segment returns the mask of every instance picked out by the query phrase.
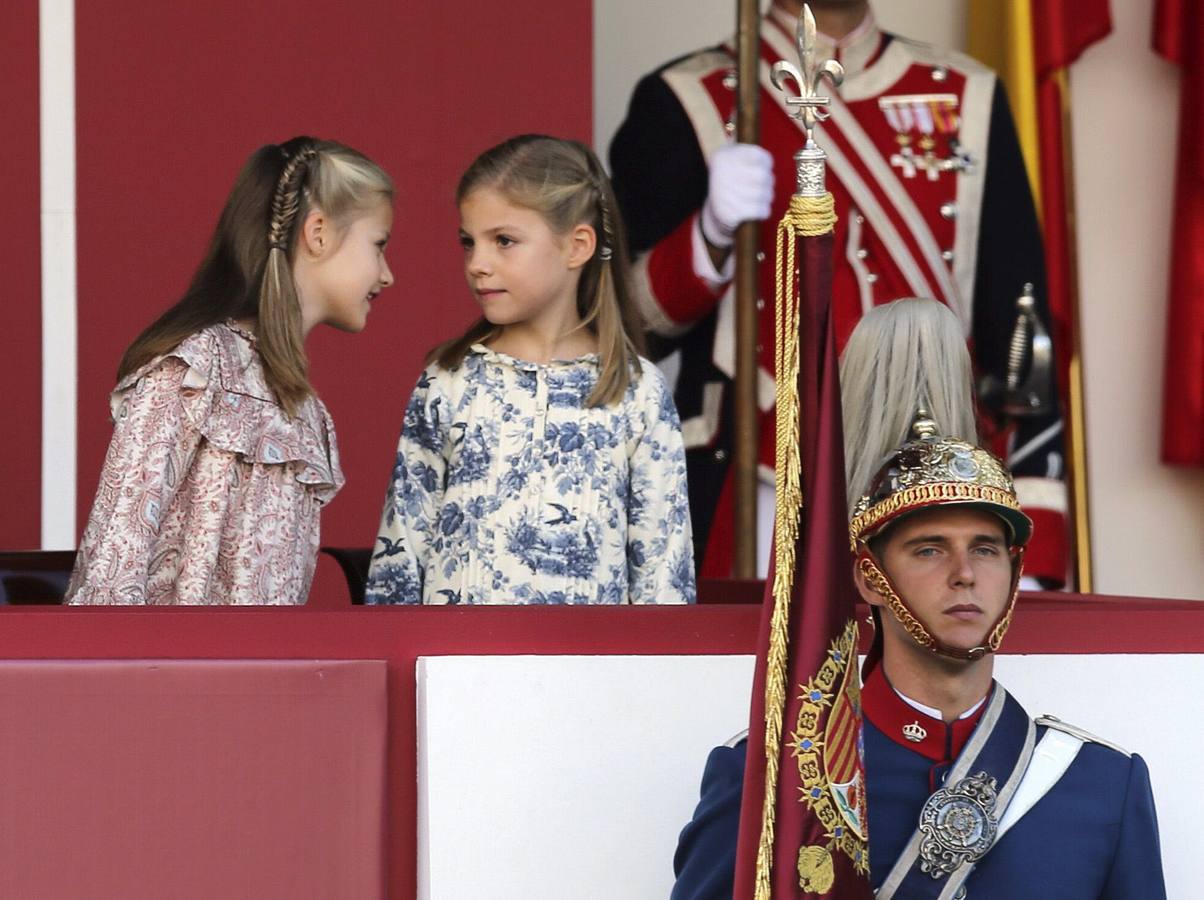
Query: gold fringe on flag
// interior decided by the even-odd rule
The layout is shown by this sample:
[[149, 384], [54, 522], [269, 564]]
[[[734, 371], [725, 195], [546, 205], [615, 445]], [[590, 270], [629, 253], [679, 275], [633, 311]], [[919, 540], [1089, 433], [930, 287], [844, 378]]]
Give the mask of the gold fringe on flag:
[[766, 766], [761, 835], [757, 853], [755, 900], [770, 900], [777, 793], [786, 697], [789, 609], [796, 561], [798, 534], [803, 502], [801, 480], [798, 377], [799, 371], [800, 283], [796, 252], [798, 238], [819, 236], [831, 232], [837, 219], [831, 192], [819, 197], [794, 196], [777, 229], [775, 253], [775, 366], [776, 394], [775, 498], [773, 607], [766, 667], [765, 696], [765, 743]]

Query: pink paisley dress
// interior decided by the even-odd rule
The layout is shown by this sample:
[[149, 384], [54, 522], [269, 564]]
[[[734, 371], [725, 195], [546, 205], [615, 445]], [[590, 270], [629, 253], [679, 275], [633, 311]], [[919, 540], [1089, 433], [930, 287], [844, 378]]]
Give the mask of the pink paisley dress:
[[333, 424], [323, 403], [314, 395], [305, 401], [294, 419], [287, 416], [266, 383], [254, 336], [232, 322], [208, 327], [122, 380], [110, 396], [115, 429], [65, 600], [71, 604], [304, 604], [312, 580], [319, 543], [319, 512], [343, 484]]

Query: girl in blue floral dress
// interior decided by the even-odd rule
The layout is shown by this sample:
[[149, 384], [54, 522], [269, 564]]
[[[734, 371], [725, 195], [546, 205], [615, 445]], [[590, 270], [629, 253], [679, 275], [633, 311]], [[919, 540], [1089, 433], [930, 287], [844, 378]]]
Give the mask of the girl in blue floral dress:
[[693, 603], [695, 587], [684, 453], [677, 412], [659, 369], [638, 355], [639, 322], [629, 294], [623, 234], [611, 188], [595, 155], [583, 144], [530, 134], [512, 139], [482, 154], [463, 175], [457, 190], [466, 280], [483, 313], [464, 335], [435, 348], [408, 405], [368, 578], [366, 603], [389, 603]]

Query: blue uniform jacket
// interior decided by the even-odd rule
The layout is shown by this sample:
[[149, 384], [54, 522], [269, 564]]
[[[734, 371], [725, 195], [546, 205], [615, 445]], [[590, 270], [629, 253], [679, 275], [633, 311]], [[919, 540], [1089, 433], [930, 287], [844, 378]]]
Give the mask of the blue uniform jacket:
[[[1103, 744], [1086, 742], [1061, 780], [996, 843], [979, 863], [965, 885], [969, 900], [1011, 900], [1033, 896], [1047, 900], [1165, 900], [1157, 823], [1147, 767], [1140, 756], [1125, 754]], [[715, 748], [708, 758], [702, 780], [701, 798], [693, 818], [681, 834], [674, 862], [677, 877], [671, 900], [725, 900], [731, 898], [746, 746], [742, 741], [734, 747]], [[950, 767], [951, 759], [938, 763], [885, 733], [866, 717], [864, 732], [870, 843], [871, 882], [876, 888], [883, 882], [915, 828], [922, 805]], [[908, 707], [907, 719], [916, 718], [916, 712]], [[1047, 729], [1038, 726], [1038, 741]], [[931, 731], [935, 722], [924, 720]]]

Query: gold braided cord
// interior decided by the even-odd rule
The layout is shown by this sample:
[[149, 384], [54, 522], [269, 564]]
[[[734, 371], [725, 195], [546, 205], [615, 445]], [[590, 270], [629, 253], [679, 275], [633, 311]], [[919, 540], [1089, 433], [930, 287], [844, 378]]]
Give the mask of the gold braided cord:
[[754, 897], [758, 900], [771, 900], [771, 888], [777, 793], [786, 698], [789, 610], [801, 510], [803, 504], [799, 443], [800, 431], [798, 394], [800, 305], [796, 244], [798, 237], [814, 237], [831, 231], [836, 221], [833, 198], [830, 192], [820, 199], [794, 196], [777, 229], [775, 252], [775, 505], [773, 606], [767, 654], [764, 709], [765, 721], [765, 788], [760, 839], [757, 850]]
[[821, 197], [801, 196], [797, 194], [792, 196], [787, 214], [793, 221], [796, 234], [803, 237], [816, 237], [833, 231], [837, 218], [834, 208], [834, 199], [832, 193], [826, 193]]
[[915, 485], [895, 492], [880, 502], [854, 517], [850, 525], [850, 539], [852, 550], [856, 551], [859, 540], [872, 533], [879, 524], [913, 508], [945, 503], [972, 502], [984, 502], [1020, 511], [1021, 507], [1013, 493], [1005, 489], [972, 482], [935, 482]]

